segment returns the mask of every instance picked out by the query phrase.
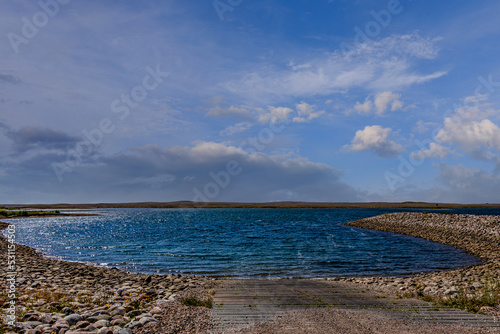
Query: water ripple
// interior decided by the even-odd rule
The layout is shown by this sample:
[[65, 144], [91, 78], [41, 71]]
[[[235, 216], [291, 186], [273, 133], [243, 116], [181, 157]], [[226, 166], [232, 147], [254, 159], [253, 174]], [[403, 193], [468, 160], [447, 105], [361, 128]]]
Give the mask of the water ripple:
[[18, 242], [34, 247], [48, 256], [112, 267], [116, 267], [135, 272], [163, 273], [174, 272], [241, 277], [314, 277], [370, 275], [401, 275], [417, 272], [448, 269], [477, 263], [477, 259], [455, 248], [407, 236], [345, 227], [343, 223], [387, 212], [401, 210], [352, 209], [149, 209], [108, 209], [99, 211], [100, 216], [57, 217], [16, 220]]

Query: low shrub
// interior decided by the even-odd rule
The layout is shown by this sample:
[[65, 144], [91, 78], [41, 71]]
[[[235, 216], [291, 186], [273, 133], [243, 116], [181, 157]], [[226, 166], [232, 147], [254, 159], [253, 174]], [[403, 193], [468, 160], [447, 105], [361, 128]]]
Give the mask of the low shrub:
[[190, 296], [190, 297], [183, 298], [181, 299], [181, 303], [187, 306], [201, 306], [206, 307], [210, 309], [213, 307], [213, 302], [211, 298], [209, 296], [207, 299], [203, 300], [198, 298], [194, 296]]

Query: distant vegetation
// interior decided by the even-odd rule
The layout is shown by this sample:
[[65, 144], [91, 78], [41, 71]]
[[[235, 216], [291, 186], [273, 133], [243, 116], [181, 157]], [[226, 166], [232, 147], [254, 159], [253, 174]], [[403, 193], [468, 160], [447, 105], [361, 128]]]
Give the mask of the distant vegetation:
[[0, 208], [0, 217], [6, 217], [4, 218], [15, 217], [24, 217], [37, 216], [58, 215], [60, 214], [60, 211], [56, 210], [52, 211], [39, 211], [17, 210], [11, 210], [11, 208]]
[[[105, 203], [83, 204], [37, 204], [30, 204], [29, 208], [36, 209], [89, 209], [112, 208], [406, 208], [432, 210], [439, 209], [470, 208], [500, 208], [500, 203], [496, 204], [463, 204], [441, 203], [409, 202], [392, 203], [384, 202], [343, 203], [315, 202], [277, 202], [255, 203], [223, 202], [213, 202], [207, 203], [203, 202], [181, 201], [175, 202], [152, 202], [130, 203]], [[28, 207], [24, 205], [18, 205], [15, 209], [20, 210]]]

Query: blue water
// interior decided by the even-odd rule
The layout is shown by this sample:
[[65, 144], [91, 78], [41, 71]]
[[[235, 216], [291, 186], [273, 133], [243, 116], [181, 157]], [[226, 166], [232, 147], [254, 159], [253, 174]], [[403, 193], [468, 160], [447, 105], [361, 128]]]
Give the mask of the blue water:
[[[107, 209], [89, 211], [99, 216], [40, 218], [14, 220], [17, 242], [34, 247], [48, 256], [73, 261], [89, 262], [108, 267], [118, 267], [132, 272], [165, 273], [176, 272], [212, 276], [223, 275], [241, 277], [317, 277], [375, 275], [401, 275], [418, 272], [448, 269], [479, 263], [477, 259], [458, 249], [412, 237], [343, 226], [343, 223], [387, 212], [410, 210], [371, 209]], [[465, 213], [500, 214], [499, 210], [448, 210], [449, 213], [461, 212]]]

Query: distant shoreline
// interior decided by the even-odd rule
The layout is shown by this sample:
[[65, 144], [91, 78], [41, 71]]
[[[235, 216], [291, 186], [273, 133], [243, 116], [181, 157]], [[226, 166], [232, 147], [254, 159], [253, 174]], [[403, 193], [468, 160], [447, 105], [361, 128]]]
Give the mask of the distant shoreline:
[[235, 202], [213, 202], [209, 203], [185, 201], [177, 201], [175, 202], [146, 202], [124, 203], [98, 203], [76, 204], [59, 203], [57, 204], [12, 204], [0, 205], [0, 207], [7, 207], [19, 209], [87, 209], [114, 208], [293, 208], [314, 209], [341, 208], [374, 209], [378, 208], [397, 209], [415, 209], [438, 210], [449, 209], [472, 208], [493, 208], [500, 208], [500, 204], [467, 204], [445, 203], [409, 202], [356, 202], [350, 203], [346, 202], [333, 203], [335, 202], [294, 202], [290, 201], [280, 202], [253, 203]]

